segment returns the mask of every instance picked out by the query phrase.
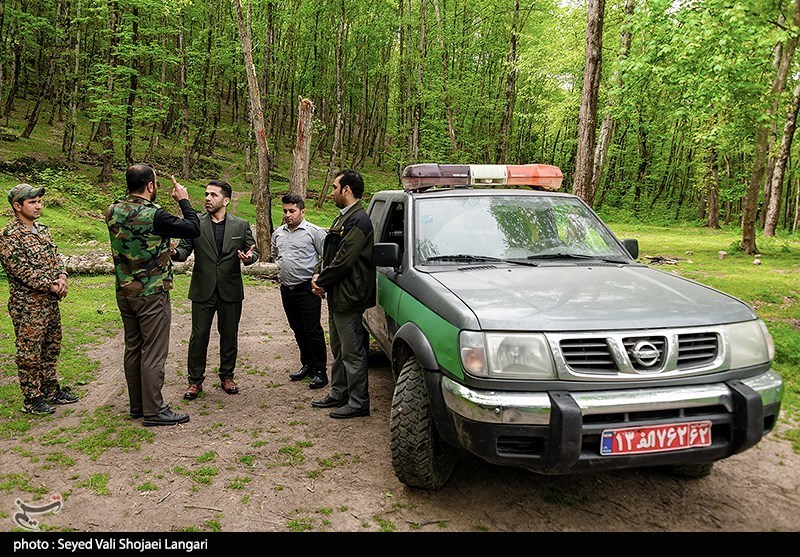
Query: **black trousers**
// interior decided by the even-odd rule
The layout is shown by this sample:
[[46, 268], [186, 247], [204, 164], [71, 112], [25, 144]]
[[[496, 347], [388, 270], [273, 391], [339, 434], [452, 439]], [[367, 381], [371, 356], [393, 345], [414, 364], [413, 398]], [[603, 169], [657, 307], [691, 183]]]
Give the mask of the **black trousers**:
[[312, 293], [310, 281], [294, 286], [281, 285], [280, 289], [283, 307], [289, 324], [294, 334], [299, 349], [301, 365], [308, 366], [315, 371], [326, 371], [327, 365], [327, 354], [324, 333], [321, 323], [321, 298]]
[[242, 302], [225, 302], [220, 297], [217, 289], [208, 300], [201, 302], [192, 301], [192, 325], [188, 350], [188, 366], [189, 383], [201, 385], [205, 377], [208, 347], [213, 319], [216, 313], [217, 319], [217, 327], [220, 337], [220, 362], [218, 373], [220, 379], [233, 378], [238, 350], [238, 329], [242, 311]]

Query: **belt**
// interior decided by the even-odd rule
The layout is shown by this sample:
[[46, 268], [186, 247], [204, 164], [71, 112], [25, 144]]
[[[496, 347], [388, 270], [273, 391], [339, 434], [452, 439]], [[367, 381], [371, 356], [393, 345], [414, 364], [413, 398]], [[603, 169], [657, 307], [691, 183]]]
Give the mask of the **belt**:
[[306, 281], [293, 285], [289, 285], [281, 284], [281, 288], [285, 289], [290, 291], [301, 290], [305, 288], [310, 289], [311, 287], [311, 280], [309, 279]]

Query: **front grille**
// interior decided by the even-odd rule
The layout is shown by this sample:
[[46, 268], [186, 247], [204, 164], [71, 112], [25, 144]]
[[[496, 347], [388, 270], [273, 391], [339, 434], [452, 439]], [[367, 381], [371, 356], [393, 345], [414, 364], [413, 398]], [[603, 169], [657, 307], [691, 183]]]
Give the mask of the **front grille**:
[[678, 369], [689, 369], [695, 367], [701, 366], [714, 361], [717, 356], [719, 347], [719, 342], [718, 335], [714, 333], [695, 333], [693, 334], [680, 334], [678, 337], [678, 358], [677, 365]]
[[580, 339], [566, 339], [561, 341], [560, 346], [563, 356], [567, 364], [572, 368], [579, 371], [617, 371], [617, 367], [608, 345], [607, 341], [603, 338], [582, 338]]
[[676, 376], [708, 373], [723, 369], [730, 364], [724, 340], [724, 328], [711, 326], [679, 329], [657, 329], [645, 331], [602, 331], [582, 333], [547, 333], [560, 378], [579, 380], [587, 379], [607, 381], [637, 379], [656, 379]]

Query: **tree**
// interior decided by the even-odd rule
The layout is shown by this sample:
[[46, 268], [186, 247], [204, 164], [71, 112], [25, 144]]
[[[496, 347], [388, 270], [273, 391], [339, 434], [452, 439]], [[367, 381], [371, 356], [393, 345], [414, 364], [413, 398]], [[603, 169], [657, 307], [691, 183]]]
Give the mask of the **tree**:
[[780, 210], [781, 198], [783, 190], [782, 185], [796, 127], [797, 117], [800, 106], [800, 84], [799, 82], [794, 91], [791, 104], [787, 114], [780, 149], [776, 159], [771, 181], [770, 194], [767, 200], [767, 207], [765, 220], [764, 235], [770, 237], [775, 236]]
[[[595, 148], [590, 190], [593, 199], [600, 186], [608, 152], [614, 131], [615, 121], [613, 109], [617, 101], [611, 93]], [[631, 33], [629, 28], [624, 24], [620, 39], [620, 50], [618, 61], [623, 60], [628, 56], [631, 44]], [[619, 90], [622, 77], [618, 66], [614, 71], [611, 81], [614, 87]], [[625, 7], [626, 20], [631, 17], [635, 8], [636, 0], [626, 0]]]
[[[777, 104], [779, 96], [784, 90], [789, 71], [798, 40], [796, 33], [790, 33], [784, 44], [781, 60], [770, 91], [770, 105], [765, 119], [758, 124], [755, 139], [755, 152], [753, 162], [753, 170], [742, 210], [742, 248], [745, 253], [751, 255], [759, 253], [756, 245], [755, 230], [759, 192], [765, 178], [771, 125], [777, 111]], [[792, 23], [796, 30], [800, 24], [800, 1], [796, 1]]]
[[597, 105], [600, 82], [602, 55], [602, 37], [605, 0], [588, 0], [586, 28], [586, 47], [584, 76], [579, 119], [578, 140], [575, 171], [572, 192], [592, 206], [595, 192], [591, 190], [592, 184], [593, 159], [597, 113]]
[[345, 14], [345, 2], [342, 0], [340, 4], [340, 10], [335, 53], [336, 79], [336, 105], [334, 135], [334, 140], [327, 166], [326, 178], [322, 190], [315, 206], [320, 209], [323, 206], [328, 190], [336, 172], [335, 164], [340, 167], [340, 161], [342, 145], [343, 98], [344, 94], [343, 88], [342, 67], [344, 26]]
[[264, 119], [257, 77], [253, 62], [249, 18], [246, 22], [241, 0], [235, 0], [236, 5], [238, 29], [241, 42], [248, 84], [250, 116], [251, 126], [256, 139], [258, 159], [256, 166], [257, 170], [254, 176], [253, 185], [256, 201], [256, 241], [262, 254], [271, 254], [271, 237], [273, 230], [269, 176], [269, 170], [271, 162], [269, 149], [267, 143]]
[[307, 197], [307, 185], [308, 181], [310, 146], [312, 135], [312, 123], [315, 107], [313, 102], [309, 99], [298, 97], [298, 118], [296, 142], [293, 152], [293, 165], [290, 180], [289, 192], [298, 195], [304, 199]]

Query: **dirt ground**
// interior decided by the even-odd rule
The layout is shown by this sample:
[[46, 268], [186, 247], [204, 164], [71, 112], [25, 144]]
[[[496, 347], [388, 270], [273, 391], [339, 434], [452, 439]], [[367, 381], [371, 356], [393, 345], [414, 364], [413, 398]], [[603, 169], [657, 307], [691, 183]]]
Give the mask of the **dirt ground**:
[[[33, 483], [64, 496], [59, 513], [36, 516], [43, 529], [88, 532], [167, 532], [171, 531], [274, 532], [303, 531], [326, 532], [414, 531], [419, 532], [775, 532], [800, 531], [800, 457], [776, 430], [751, 450], [716, 464], [712, 476], [698, 480], [679, 479], [658, 470], [630, 471], [572, 476], [541, 476], [528, 471], [494, 466], [472, 457], [461, 458], [450, 482], [438, 492], [415, 491], [402, 485], [393, 474], [388, 443], [388, 422], [393, 385], [387, 359], [373, 347], [370, 367], [371, 417], [333, 421], [326, 410], [311, 408], [310, 401], [328, 390], [310, 391], [307, 382], [289, 382], [287, 374], [300, 366], [275, 283], [265, 281], [246, 287], [236, 379], [242, 392], [234, 397], [223, 392], [213, 369], [207, 377], [203, 396], [192, 402], [184, 402], [186, 351], [190, 328], [189, 302], [173, 297], [173, 325], [164, 396], [174, 409], [190, 413], [190, 423], [171, 427], [145, 428], [127, 417], [127, 397], [122, 370], [122, 335], [92, 351], [100, 366], [96, 382], [80, 387], [81, 401], [45, 418], [23, 436], [1, 442], [0, 468], [33, 476]], [[118, 436], [144, 431], [153, 438], [132, 449], [110, 448], [94, 459], [66, 444], [46, 445], [37, 441], [60, 427], [68, 432], [101, 407], [107, 407]], [[0, 492], [0, 530], [14, 530], [15, 500], [41, 505], [49, 499], [13, 489]], [[87, 478], [107, 474], [107, 493], [100, 495]], [[65, 466], [47, 458], [58, 451], [76, 460]], [[212, 338], [209, 354], [210, 365], [218, 362], [218, 346]], [[24, 457], [15, 447], [25, 446]]]

